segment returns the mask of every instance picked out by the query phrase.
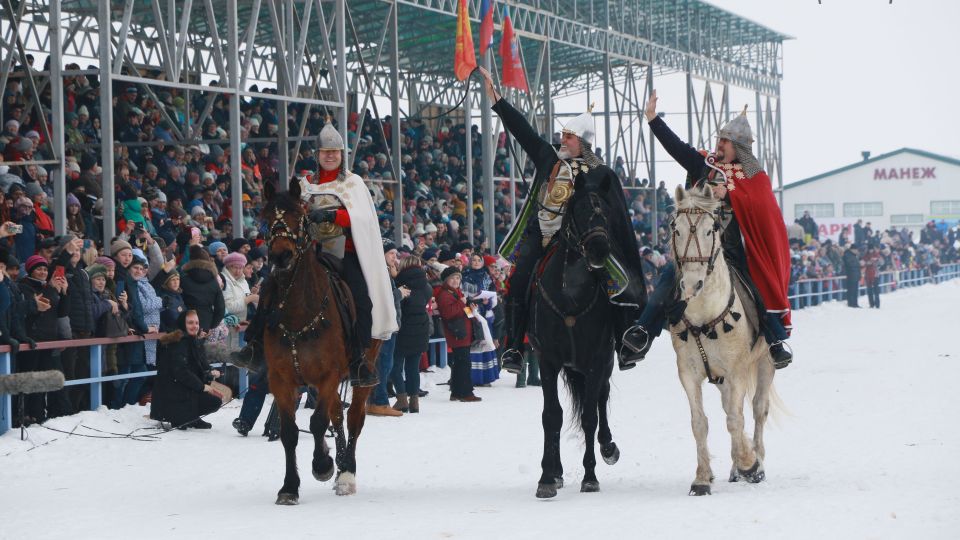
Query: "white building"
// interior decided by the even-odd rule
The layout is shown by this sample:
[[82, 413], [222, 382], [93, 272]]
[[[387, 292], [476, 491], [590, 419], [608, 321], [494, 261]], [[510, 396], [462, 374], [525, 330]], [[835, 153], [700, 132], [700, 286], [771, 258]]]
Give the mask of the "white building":
[[960, 217], [960, 160], [910, 148], [903, 148], [889, 153], [865, 159], [857, 163], [783, 186], [783, 210], [785, 220], [790, 224], [808, 210], [819, 225], [821, 238], [836, 238], [842, 228], [850, 227], [860, 219], [871, 224], [874, 230], [881, 230], [892, 226], [918, 230], [929, 220], [945, 221], [954, 225]]

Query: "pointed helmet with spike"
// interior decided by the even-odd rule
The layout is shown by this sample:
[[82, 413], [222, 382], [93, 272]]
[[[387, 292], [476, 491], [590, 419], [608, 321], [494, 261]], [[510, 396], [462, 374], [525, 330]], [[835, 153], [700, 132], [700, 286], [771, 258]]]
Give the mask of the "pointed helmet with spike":
[[318, 150], [345, 150], [344, 142], [340, 134], [331, 122], [328, 116], [326, 123], [320, 132], [318, 138]]
[[743, 111], [719, 130], [718, 136], [729, 140], [749, 147], [754, 141], [751, 128], [746, 116], [747, 108], [745, 106]]
[[585, 142], [591, 145], [594, 143], [596, 130], [592, 111], [595, 104], [591, 104], [587, 111], [570, 120], [563, 128], [562, 132], [575, 135]]

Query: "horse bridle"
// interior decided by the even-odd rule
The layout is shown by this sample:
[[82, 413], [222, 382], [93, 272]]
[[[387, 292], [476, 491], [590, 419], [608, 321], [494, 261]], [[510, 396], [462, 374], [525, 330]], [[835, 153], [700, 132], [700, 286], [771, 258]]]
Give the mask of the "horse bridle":
[[[677, 216], [670, 225], [674, 233], [671, 238], [671, 243], [677, 266], [681, 271], [683, 263], [707, 263], [707, 277], [711, 274], [715, 266], [716, 260], [722, 249], [717, 240], [723, 229], [721, 222], [720, 208], [712, 212], [697, 208], [676, 209]], [[696, 231], [705, 217], [711, 219], [714, 232], [709, 254], [704, 256]], [[687, 240], [682, 255], [677, 248], [676, 239], [678, 235], [677, 221], [682, 214], [690, 228], [690, 235]], [[689, 255], [692, 242], [696, 246], [697, 256]], [[690, 216], [696, 216], [695, 220]]]
[[[581, 233], [577, 224], [575, 215], [571, 212], [569, 227], [565, 227], [564, 233], [567, 245], [575, 250], [582, 256], [586, 257], [585, 248], [585, 244], [594, 238], [599, 237], [608, 238], [608, 217], [603, 211], [599, 196], [595, 193], [589, 193], [588, 196], [592, 211], [587, 222], [587, 230]], [[599, 269], [588, 263], [589, 270]], [[598, 225], [593, 225], [596, 221], [600, 221]]]
[[299, 219], [299, 230], [295, 235], [285, 220], [285, 216], [286, 210], [275, 209], [274, 221], [269, 230], [267, 241], [269, 246], [275, 240], [279, 238], [287, 238], [294, 242], [296, 249], [296, 257], [300, 255], [306, 247], [308, 241], [306, 233], [308, 222], [305, 215], [301, 215]]

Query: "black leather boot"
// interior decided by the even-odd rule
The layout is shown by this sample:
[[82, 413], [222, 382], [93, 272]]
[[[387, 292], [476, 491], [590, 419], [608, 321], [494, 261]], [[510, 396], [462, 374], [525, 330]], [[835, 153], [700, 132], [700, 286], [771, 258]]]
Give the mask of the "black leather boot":
[[652, 343], [650, 336], [644, 327], [640, 325], [634, 325], [627, 329], [622, 335], [619, 341], [618, 356], [619, 370], [624, 371], [636, 367], [636, 363], [644, 359]]
[[263, 342], [263, 336], [265, 328], [264, 321], [264, 313], [268, 308], [259, 305], [257, 310], [251, 319], [244, 333], [246, 344], [243, 348], [238, 351], [231, 352], [229, 358], [230, 363], [237, 367], [241, 367], [255, 373], [259, 372], [265, 368], [265, 360]]
[[522, 353], [523, 341], [526, 331], [526, 305], [512, 298], [506, 301], [505, 311], [507, 319], [507, 335], [505, 341], [505, 350], [501, 356], [501, 365], [502, 369], [514, 374], [519, 374], [523, 369], [523, 357]]
[[778, 340], [768, 347], [773, 361], [775, 369], [781, 369], [788, 366], [792, 361], [793, 357], [792, 353], [788, 349], [784, 347], [785, 342], [782, 340]]

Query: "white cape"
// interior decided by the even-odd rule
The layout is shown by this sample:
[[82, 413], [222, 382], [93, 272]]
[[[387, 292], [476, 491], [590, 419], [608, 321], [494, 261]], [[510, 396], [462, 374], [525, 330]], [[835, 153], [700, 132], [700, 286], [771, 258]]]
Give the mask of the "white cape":
[[348, 212], [350, 219], [351, 238], [356, 249], [361, 269], [368, 287], [373, 309], [372, 315], [373, 321], [371, 334], [373, 339], [388, 340], [399, 329], [397, 319], [392, 288], [384, 257], [383, 249], [376, 209], [369, 191], [361, 178], [353, 174], [348, 174], [344, 180], [339, 180], [319, 185], [311, 184], [301, 179], [301, 188], [302, 198], [310, 204], [314, 196], [327, 195], [335, 197]]

